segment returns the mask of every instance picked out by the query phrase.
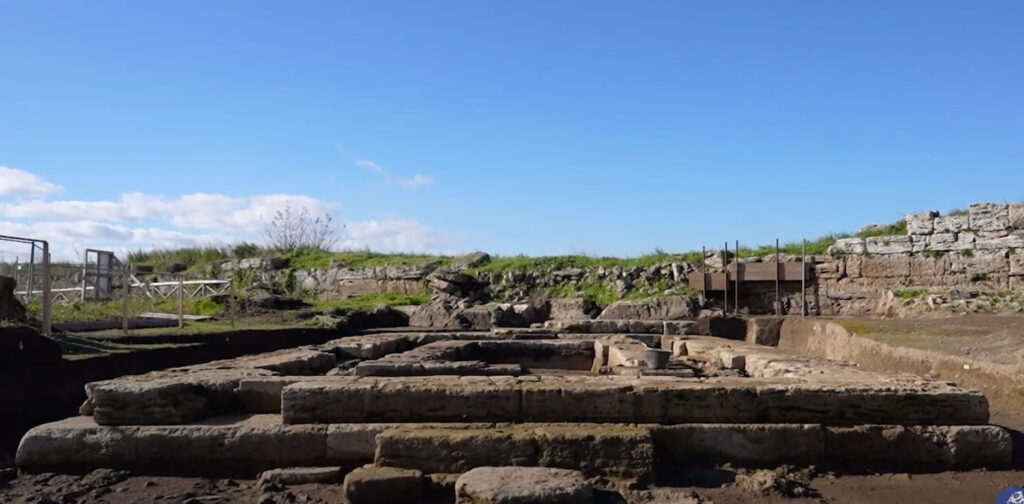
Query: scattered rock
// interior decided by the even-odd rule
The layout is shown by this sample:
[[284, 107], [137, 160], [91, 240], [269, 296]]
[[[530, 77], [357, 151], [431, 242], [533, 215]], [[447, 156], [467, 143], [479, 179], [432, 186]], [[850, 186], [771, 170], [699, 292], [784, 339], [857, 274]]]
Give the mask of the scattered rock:
[[773, 495], [791, 498], [818, 497], [819, 493], [807, 485], [811, 477], [810, 471], [793, 472], [786, 465], [773, 470], [763, 469], [744, 474], [737, 474], [733, 485], [738, 488], [760, 496], [768, 496]]
[[340, 481], [342, 477], [342, 472], [340, 467], [295, 467], [291, 468], [283, 468], [267, 470], [260, 474], [259, 479], [259, 485], [264, 486], [273, 483], [285, 486], [306, 484], [313, 483], [334, 483]]
[[584, 478], [582, 472], [565, 469], [534, 467], [480, 467], [471, 470], [460, 476], [455, 485], [456, 504], [584, 504], [593, 502], [593, 488]]
[[346, 475], [343, 485], [345, 494], [351, 504], [373, 504], [403, 502], [415, 502], [422, 496], [424, 485], [424, 480], [422, 472], [415, 470], [378, 466], [367, 465], [356, 469]]

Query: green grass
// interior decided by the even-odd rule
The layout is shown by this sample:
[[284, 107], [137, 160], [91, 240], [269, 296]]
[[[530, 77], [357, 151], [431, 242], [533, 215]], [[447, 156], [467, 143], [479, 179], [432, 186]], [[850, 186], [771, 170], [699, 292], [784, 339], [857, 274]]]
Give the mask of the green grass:
[[927, 290], [923, 289], [898, 289], [893, 291], [894, 297], [901, 299], [916, 299], [921, 297], [927, 294]]
[[324, 268], [329, 267], [332, 261], [347, 267], [356, 268], [380, 266], [407, 265], [420, 265], [435, 262], [443, 265], [451, 263], [453, 258], [449, 256], [421, 254], [392, 254], [367, 251], [350, 251], [334, 252], [317, 249], [302, 248], [279, 255], [289, 261], [289, 267], [293, 269]]
[[426, 304], [430, 299], [430, 295], [425, 293], [421, 294], [397, 294], [390, 293], [386, 294], [378, 294], [359, 296], [337, 300], [323, 300], [314, 302], [314, 309], [321, 310], [334, 307], [352, 310], [356, 310], [373, 308], [379, 305], [396, 306]]
[[468, 269], [467, 273], [476, 274], [484, 273], [499, 274], [511, 271], [522, 272], [548, 272], [576, 268], [585, 269], [610, 268], [619, 267], [624, 269], [638, 267], [646, 268], [658, 264], [673, 262], [700, 262], [700, 252], [691, 252], [680, 254], [671, 254], [659, 250], [649, 254], [633, 258], [599, 257], [579, 254], [575, 255], [531, 257], [523, 255], [502, 257], [494, 257], [487, 263], [477, 267]]
[[855, 234], [855, 236], [863, 238], [879, 236], [898, 235], [907, 235], [907, 225], [905, 220], [900, 220], [894, 223], [863, 230]]
[[[55, 323], [112, 320], [119, 320], [122, 316], [122, 304], [120, 300], [110, 301], [93, 301], [66, 303], [53, 303], [52, 319]], [[146, 299], [132, 299], [129, 304], [129, 314], [135, 316], [140, 313], [147, 312], [177, 313], [178, 308], [177, 299], [172, 299], [157, 301]], [[194, 315], [217, 316], [227, 311], [227, 307], [210, 298], [185, 298], [184, 313]], [[27, 310], [30, 317], [41, 318], [42, 311], [41, 302], [33, 301], [26, 305]]]

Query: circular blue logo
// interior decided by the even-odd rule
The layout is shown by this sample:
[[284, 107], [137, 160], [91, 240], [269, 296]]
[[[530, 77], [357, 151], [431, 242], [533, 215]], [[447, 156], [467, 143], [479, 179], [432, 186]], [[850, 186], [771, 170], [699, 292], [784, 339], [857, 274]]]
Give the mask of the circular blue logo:
[[1013, 487], [1008, 487], [999, 493], [996, 498], [994, 504], [1024, 504], [1024, 488], [1015, 486]]

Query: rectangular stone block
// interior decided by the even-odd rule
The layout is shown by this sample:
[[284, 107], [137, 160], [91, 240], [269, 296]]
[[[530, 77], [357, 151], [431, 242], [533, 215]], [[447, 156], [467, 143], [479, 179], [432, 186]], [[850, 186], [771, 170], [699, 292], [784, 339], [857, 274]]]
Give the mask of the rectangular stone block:
[[87, 394], [92, 405], [92, 413], [96, 422], [102, 425], [145, 425], [186, 423], [233, 411], [239, 406], [235, 390], [241, 378], [241, 373], [224, 372], [226, 373], [198, 372], [181, 376], [147, 380], [127, 378], [91, 383], [86, 386]]
[[493, 421], [514, 421], [521, 417], [519, 392], [513, 379], [504, 377], [436, 377], [429, 380], [413, 377], [380, 378], [376, 377], [352, 377], [351, 379], [328, 383], [308, 382], [287, 385], [282, 391], [282, 417], [285, 424], [368, 422]]
[[650, 422], [670, 424], [677, 423], [725, 422], [736, 423], [754, 422], [757, 414], [757, 397], [754, 387], [745, 387], [740, 384], [716, 385], [660, 380], [656, 377], [646, 377], [635, 387], [639, 400], [636, 422], [645, 423]]
[[868, 278], [892, 278], [905, 277], [910, 275], [910, 260], [909, 256], [898, 255], [893, 257], [879, 256], [866, 256], [862, 258], [861, 267], [861, 276]]
[[1009, 217], [1008, 206], [1004, 204], [982, 203], [976, 203], [970, 205], [968, 210], [969, 214], [969, 228], [978, 231], [1000, 231], [1009, 228]]
[[852, 427], [827, 427], [825, 434], [825, 465], [831, 468], [878, 471], [961, 470], [968, 468], [1001, 468], [1010, 466], [1012, 458], [1012, 442], [1009, 432], [997, 426], [916, 426], [906, 427], [898, 425], [863, 425]]
[[921, 389], [912, 387], [903, 388], [891, 387], [820, 386], [804, 385], [797, 387], [786, 385], [763, 385], [757, 387], [757, 421], [767, 423], [819, 423], [831, 425], [849, 425], [875, 423], [915, 425], [934, 425], [953, 424], [974, 425], [987, 423], [989, 416], [988, 400], [980, 393], [952, 388]]
[[1024, 230], [1024, 203], [1016, 203], [1008, 205], [1009, 228], [1017, 230]]
[[956, 216], [950, 216], [938, 217], [934, 219], [933, 223], [934, 233], [956, 233], [967, 230], [969, 227], [968, 215], [958, 215]]
[[914, 250], [910, 236], [904, 235], [889, 235], [887, 236], [876, 236], [866, 238], [866, 252], [869, 254], [887, 255], [892, 254], [909, 254]]
[[520, 383], [522, 406], [522, 421], [533, 422], [551, 422], [564, 421], [587, 422], [634, 422], [636, 413], [636, 397], [630, 382], [614, 377], [532, 377], [540, 379], [532, 380], [524, 380]]
[[825, 443], [825, 431], [820, 425], [810, 424], [684, 424], [682, 425], [652, 426], [651, 430], [657, 460], [664, 463], [681, 464], [729, 464], [742, 467], [773, 467], [785, 464], [804, 466], [819, 464], [824, 455]]
[[649, 429], [613, 424], [521, 424], [521, 425], [483, 429], [426, 428], [389, 430], [378, 436], [375, 463], [379, 465], [412, 468], [431, 473], [462, 473], [476, 467], [493, 466], [534, 466], [564, 468], [578, 470], [591, 477], [596, 476], [647, 480], [653, 470], [654, 450]]
[[24, 470], [81, 473], [100, 468], [124, 468], [139, 474], [219, 477], [254, 477], [263, 470], [279, 467], [331, 465], [325, 454], [326, 426], [282, 426], [276, 414], [241, 418], [231, 421], [184, 425], [128, 426], [111, 427], [98, 425], [88, 417], [77, 417], [36, 427], [26, 434], [19, 448], [16, 463]]
[[915, 256], [910, 258], [910, 276], [916, 277], [927, 276], [941, 276], [947, 273], [950, 259], [944, 255], [940, 257], [933, 257]]
[[922, 235], [931, 234], [934, 230], [934, 219], [938, 216], [938, 212], [932, 211], [920, 212], [905, 215], [905, 220], [907, 228], [907, 233], [911, 235]]

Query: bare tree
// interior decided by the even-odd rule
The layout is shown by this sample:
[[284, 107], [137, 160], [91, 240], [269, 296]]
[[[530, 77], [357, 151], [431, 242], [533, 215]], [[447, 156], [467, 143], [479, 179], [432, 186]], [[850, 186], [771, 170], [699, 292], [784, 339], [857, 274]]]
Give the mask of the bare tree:
[[285, 207], [277, 211], [269, 221], [264, 221], [263, 234], [269, 246], [277, 250], [288, 251], [304, 248], [312, 248], [324, 250], [330, 250], [338, 241], [338, 228], [330, 214], [325, 212], [323, 215], [313, 216], [307, 207], [293, 208], [290, 202], [286, 202]]

